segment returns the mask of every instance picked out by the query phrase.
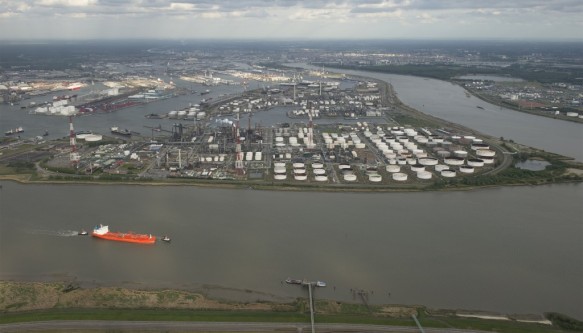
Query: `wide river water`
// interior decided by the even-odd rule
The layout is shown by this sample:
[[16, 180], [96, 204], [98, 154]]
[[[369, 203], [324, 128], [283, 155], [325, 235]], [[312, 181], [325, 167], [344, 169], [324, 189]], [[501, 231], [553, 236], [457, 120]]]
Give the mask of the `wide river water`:
[[[518, 313], [539, 313], [556, 310], [583, 319], [583, 184], [487, 189], [465, 192], [369, 193], [306, 193], [196, 188], [187, 186], [23, 185], [2, 181], [0, 192], [0, 279], [47, 280], [77, 279], [94, 283], [151, 287], [201, 288], [206, 285], [265, 293], [250, 293], [254, 299], [280, 297], [287, 299], [303, 295], [302, 290], [280, 283], [287, 277], [327, 281], [330, 287], [317, 290], [317, 297], [353, 301], [351, 289], [370, 290], [370, 301], [376, 303], [419, 304], [442, 308], [458, 308]], [[466, 97], [459, 87], [440, 81], [389, 75], [390, 81], [404, 102], [434, 115], [472, 127], [489, 134], [511, 138], [518, 142], [553, 151], [552, 146], [562, 147], [561, 153], [582, 159], [581, 144], [573, 144], [580, 136], [580, 125], [515, 112], [474, 108], [479, 101]], [[173, 110], [188, 103], [186, 96], [113, 113], [76, 119], [87, 129], [148, 124], [143, 114]], [[143, 246], [104, 241], [74, 235], [76, 231], [100, 223], [109, 224], [113, 230], [144, 232], [173, 237], [172, 243]], [[0, 115], [10, 114], [11, 125], [38, 126], [48, 119], [58, 128], [57, 118], [23, 115], [20, 110], [2, 107]], [[544, 123], [545, 134], [566, 131], [568, 135], [540, 135], [538, 122]], [[514, 125], [507, 123], [507, 117], [520, 117]], [[476, 112], [489, 115], [483, 119]]]

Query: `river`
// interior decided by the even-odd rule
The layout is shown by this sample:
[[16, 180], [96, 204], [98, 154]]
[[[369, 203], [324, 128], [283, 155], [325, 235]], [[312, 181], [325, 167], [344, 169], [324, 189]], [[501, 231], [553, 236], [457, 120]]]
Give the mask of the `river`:
[[[0, 279], [49, 280], [77, 279], [96, 283], [148, 287], [202, 288], [207, 285], [266, 293], [252, 295], [258, 299], [272, 295], [288, 299], [303, 295], [300, 289], [280, 283], [287, 277], [327, 281], [330, 287], [317, 290], [316, 297], [353, 301], [350, 289], [370, 290], [372, 303], [421, 304], [441, 308], [458, 308], [518, 313], [561, 312], [582, 319], [583, 309], [583, 184], [488, 189], [466, 192], [370, 193], [309, 193], [214, 189], [177, 186], [170, 187], [59, 185], [21, 185], [3, 181], [0, 194]], [[466, 96], [460, 88], [445, 82], [395, 75], [365, 73], [388, 79], [404, 102], [436, 116], [468, 126], [489, 134], [511, 138], [515, 141], [582, 159], [580, 135], [580, 125], [504, 110], [490, 110], [490, 105]], [[177, 100], [162, 101], [113, 113], [79, 118], [82, 129], [147, 124], [144, 114], [171, 110], [188, 102], [187, 97]], [[97, 223], [107, 223], [113, 230], [144, 232], [173, 237], [172, 243], [147, 247], [104, 241], [72, 235], [82, 228], [89, 229]], [[31, 123], [41, 123], [50, 117], [31, 116]], [[3, 107], [2, 114], [22, 111]], [[474, 105], [487, 105], [481, 112]], [[567, 135], [541, 135], [554, 132]]]

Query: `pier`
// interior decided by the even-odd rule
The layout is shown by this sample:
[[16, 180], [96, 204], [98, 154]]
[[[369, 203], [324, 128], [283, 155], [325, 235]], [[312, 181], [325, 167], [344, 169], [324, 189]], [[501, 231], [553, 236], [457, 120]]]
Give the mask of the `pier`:
[[327, 283], [320, 281], [309, 281], [305, 279], [301, 280], [288, 278], [284, 281], [288, 284], [294, 284], [303, 286], [308, 288], [309, 300], [309, 304], [311, 324], [311, 333], [315, 333], [315, 329], [314, 308], [314, 304], [312, 288], [315, 287], [325, 287]]

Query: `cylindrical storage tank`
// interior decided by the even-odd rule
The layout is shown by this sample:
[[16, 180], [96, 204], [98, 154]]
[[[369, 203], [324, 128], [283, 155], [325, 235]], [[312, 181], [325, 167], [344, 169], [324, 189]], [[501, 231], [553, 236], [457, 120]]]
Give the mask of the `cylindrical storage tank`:
[[406, 165], [407, 163], [407, 162], [406, 158], [398, 158], [397, 160], [397, 164], [402, 165]]
[[483, 164], [493, 164], [494, 162], [494, 157], [489, 157], [483, 156], [479, 158], [485, 163]]
[[274, 168], [274, 173], [279, 174], [286, 173], [286, 169], [285, 167], [277, 166], [275, 167]]
[[416, 157], [419, 158], [424, 158], [428, 156], [428, 154], [426, 152], [422, 151], [420, 152], [415, 154]]
[[578, 113], [576, 112], [567, 112], [566, 115], [568, 117], [577, 117], [578, 115]]
[[441, 172], [441, 171], [449, 169], [449, 167], [445, 165], [437, 164], [439, 165], [435, 165], [435, 169], [437, 172]]
[[344, 180], [347, 181], [356, 181], [357, 179], [356, 175], [352, 174], [345, 174], [344, 176]]
[[459, 136], [455, 135], [451, 137], [451, 140], [456, 141], [461, 139], [461, 136]]
[[438, 164], [438, 160], [436, 158], [424, 157], [426, 158], [421, 158], [418, 160], [419, 164], [426, 166], [436, 165]]
[[304, 168], [295, 168], [293, 171], [294, 174], [304, 174], [306, 173], [306, 169]]
[[378, 174], [372, 174], [370, 175], [369, 176], [369, 181], [372, 182], [381, 182], [383, 177]]
[[428, 141], [427, 137], [423, 136], [417, 136], [414, 138], [418, 143], [423, 144], [427, 143]]
[[290, 144], [297, 143], [298, 141], [297, 137], [289, 137], [289, 142]]
[[313, 169], [313, 173], [316, 175], [325, 175], [326, 173], [327, 172], [323, 169]]
[[412, 165], [417, 164], [417, 160], [416, 158], [412, 158], [410, 157], [406, 159], [407, 163], [407, 164]]
[[450, 169], [446, 169], [441, 171], [441, 176], [448, 178], [452, 178], [456, 176], [456, 172]]
[[389, 164], [392, 165], [398, 164], [397, 163], [397, 159], [395, 158], [390, 158], [389, 160]]
[[454, 154], [454, 156], [463, 158], [467, 157], [468, 153], [466, 151], [462, 150], [457, 150], [453, 152]]
[[449, 151], [442, 150], [438, 150], [440, 151], [437, 151], [437, 156], [442, 158], [446, 158], [452, 155], [451, 154]]
[[253, 152], [246, 152], [245, 156], [245, 160], [248, 161], [252, 160], [253, 158]]
[[417, 173], [417, 177], [420, 179], [424, 179], [424, 180], [433, 178], [431, 172], [425, 171], [420, 171], [418, 172]]
[[443, 138], [437, 137], [433, 138], [432, 137], [432, 141], [436, 143], [441, 143], [443, 142]]
[[346, 164], [341, 164], [337, 167], [341, 170], [349, 170], [351, 169], [350, 165]]
[[412, 165], [411, 166], [411, 170], [415, 172], [423, 171], [425, 170], [425, 166], [424, 166], [420, 164], [414, 164]]
[[212, 157], [206, 157], [206, 162], [212, 162]]
[[386, 171], [391, 173], [395, 173], [400, 171], [400, 166], [396, 165], [387, 165], [386, 167]]
[[471, 149], [474, 150], [481, 150], [486, 149], [486, 150], [490, 148], [489, 145], [482, 143], [475, 143], [471, 145]]
[[295, 174], [294, 177], [294, 179], [299, 181], [303, 181], [307, 180], [307, 175], [305, 174]]
[[219, 156], [214, 156], [213, 158], [213, 162], [218, 162], [219, 160]]
[[475, 167], [480, 167], [484, 166], [484, 161], [481, 159], [468, 159], [467, 162], [468, 166]]
[[85, 135], [85, 141], [88, 142], [95, 142], [100, 141], [104, 138], [103, 137], [102, 135], [94, 134], [87, 134], [89, 135]]
[[286, 165], [286, 163], [284, 162], [275, 162], [274, 165], [276, 167], [285, 167]]
[[320, 169], [324, 167], [325, 166], [321, 163], [312, 163], [312, 165], [311, 165], [313, 169]]
[[463, 165], [459, 167], [459, 171], [462, 173], [464, 173], [469, 174], [474, 173], [474, 168], [470, 166], [464, 165]]
[[286, 174], [275, 174], [274, 177], [275, 180], [285, 180], [287, 178]]
[[393, 173], [392, 178], [396, 181], [406, 181], [408, 177], [407, 174], [397, 172], [399, 173]]
[[476, 155], [482, 157], [491, 157], [495, 156], [495, 151], [485, 149], [481, 149], [476, 151]]
[[365, 148], [365, 144], [363, 143], [356, 143], [355, 146], [355, 148], [361, 149]]
[[277, 137], [275, 137], [275, 141], [278, 142], [283, 142], [284, 140], [284, 138], [279, 136]]
[[282, 142], [278, 142], [274, 145], [277, 147], [284, 147], [285, 145], [286, 144]]
[[444, 159], [445, 164], [450, 165], [461, 165], [464, 163], [464, 159], [459, 157], [449, 157]]
[[318, 175], [316, 176], [315, 177], [315, 181], [324, 182], [328, 180], [328, 177], [324, 175]]
[[259, 161], [262, 160], [262, 152], [255, 152], [254, 157], [255, 161]]
[[475, 136], [471, 136], [467, 135], [469, 136], [463, 136], [464, 139], [467, 140], [471, 141], [475, 139]]
[[385, 152], [382, 154], [386, 157], [384, 158], [391, 159], [396, 159], [396, 154], [392, 152]]
[[476, 144], [480, 144], [484, 142], [482, 141], [484, 140], [476, 138], [472, 140], [472, 143]]
[[297, 163], [293, 163], [293, 168], [305, 168], [305, 164], [304, 163], [296, 162]]

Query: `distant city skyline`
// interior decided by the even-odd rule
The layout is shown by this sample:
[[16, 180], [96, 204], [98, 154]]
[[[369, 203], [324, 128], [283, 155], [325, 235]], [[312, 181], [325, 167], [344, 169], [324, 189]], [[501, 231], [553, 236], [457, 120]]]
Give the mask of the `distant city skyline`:
[[199, 0], [195, 1], [147, 0], [130, 0], [126, 1], [108, 0], [0, 0], [0, 39], [125, 39], [129, 38], [210, 39], [514, 39], [537, 40], [582, 40], [583, 22], [583, 0], [493, 0], [485, 1], [463, 0], [267, 0]]

